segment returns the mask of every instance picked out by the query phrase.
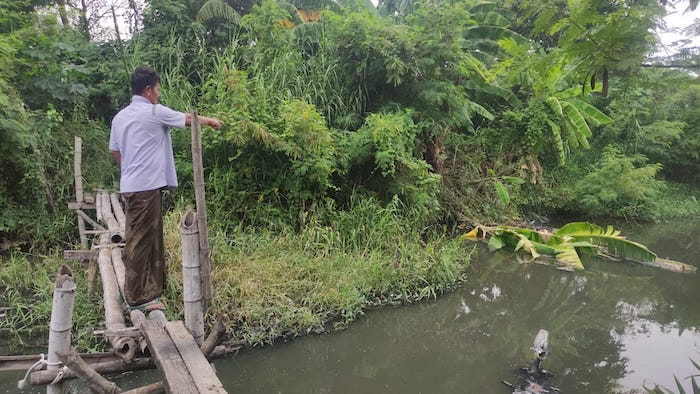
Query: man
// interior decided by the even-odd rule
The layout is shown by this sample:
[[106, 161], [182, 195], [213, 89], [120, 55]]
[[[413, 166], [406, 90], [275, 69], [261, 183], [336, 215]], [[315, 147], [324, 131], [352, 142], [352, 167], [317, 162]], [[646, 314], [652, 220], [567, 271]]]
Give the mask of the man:
[[[122, 254], [126, 270], [124, 296], [130, 308], [148, 312], [165, 307], [157, 300], [163, 293], [166, 283], [165, 255], [164, 251], [161, 191], [165, 188], [176, 187], [177, 183], [171, 137], [169, 127], [185, 127], [191, 125], [191, 114], [175, 111], [158, 103], [160, 88], [158, 73], [151, 68], [139, 67], [132, 72], [131, 79], [133, 97], [130, 104], [115, 116], [112, 123], [109, 145], [110, 153], [120, 167], [120, 191], [125, 204], [126, 226], [125, 230], [126, 244]], [[201, 124], [217, 129], [223, 124], [218, 119], [199, 116]]]

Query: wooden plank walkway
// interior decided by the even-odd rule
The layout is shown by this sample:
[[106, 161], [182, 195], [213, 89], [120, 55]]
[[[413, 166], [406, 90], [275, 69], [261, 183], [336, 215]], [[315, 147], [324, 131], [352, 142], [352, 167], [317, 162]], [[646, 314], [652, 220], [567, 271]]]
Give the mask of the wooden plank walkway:
[[148, 348], [154, 361], [162, 376], [166, 392], [171, 393], [227, 393], [208, 361], [202, 353], [191, 335], [185, 327], [182, 321], [170, 321], [164, 325], [159, 321], [147, 320], [142, 323], [140, 328], [148, 344]]

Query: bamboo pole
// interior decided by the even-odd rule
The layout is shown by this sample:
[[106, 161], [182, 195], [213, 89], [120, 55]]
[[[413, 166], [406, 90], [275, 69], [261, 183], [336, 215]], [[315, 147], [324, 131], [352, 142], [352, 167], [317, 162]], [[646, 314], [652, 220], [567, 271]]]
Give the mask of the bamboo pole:
[[[118, 360], [99, 363], [95, 363], [89, 364], [92, 369], [98, 373], [107, 374], [118, 373], [128, 371], [134, 371], [150, 369], [154, 369], [155, 365], [152, 359], [147, 357], [135, 358], [131, 363], [127, 364], [124, 360]], [[53, 381], [56, 377], [58, 372], [54, 371], [41, 370], [30, 373], [29, 379], [30, 385], [47, 385]], [[74, 379], [78, 377], [73, 369], [69, 369], [62, 375], [62, 380], [67, 380]]]
[[[152, 358], [148, 357], [140, 357], [134, 359], [131, 363], [127, 363], [122, 359], [118, 359], [88, 364], [97, 372], [103, 374], [109, 374], [130, 371], [136, 371], [156, 368]], [[246, 344], [242, 341], [231, 341], [215, 347], [213, 351], [206, 355], [207, 359], [211, 360], [224, 358], [240, 350]], [[47, 385], [52, 382], [61, 370], [55, 370], [51, 371], [45, 370], [31, 372], [29, 376], [29, 383], [34, 386], [43, 385]], [[76, 379], [77, 375], [72, 370], [69, 369], [63, 372], [62, 380]], [[27, 362], [28, 365], [15, 369], [24, 371], [32, 365]], [[84, 360], [93, 355], [85, 352], [81, 356]], [[31, 362], [35, 362], [39, 355], [32, 355]]]
[[82, 203], [84, 199], [84, 194], [82, 182], [81, 166], [82, 156], [82, 139], [76, 136], [74, 139], [75, 150], [74, 155], [74, 177], [75, 185], [76, 203]]
[[111, 193], [110, 196], [112, 211], [119, 225], [120, 231], [123, 235], [125, 233], [125, 229], [126, 221], [125, 214], [120, 201], [117, 193]]
[[101, 194], [104, 192], [101, 190], [96, 190], [95, 192], [96, 194], [95, 199], [96, 217], [98, 222], [102, 222], [103, 221], [102, 214], [102, 201]]
[[110, 239], [112, 243], [122, 243], [124, 240], [124, 234], [121, 230], [119, 223], [112, 212], [111, 203], [109, 195], [105, 192], [99, 192], [98, 195], [98, 199], [101, 200], [101, 210], [102, 218], [103, 222], [107, 224], [107, 227], [110, 232]]
[[[84, 195], [81, 170], [82, 150], [82, 142], [81, 138], [76, 136], [74, 140], [75, 151], [74, 154], [74, 176], [75, 188], [76, 202], [80, 204], [84, 202]], [[85, 219], [77, 212], [81, 212], [76, 209], [79, 232], [82, 249], [84, 250], [88, 248], [88, 241], [87, 236], [85, 233]]]
[[[141, 310], [135, 309], [130, 311], [130, 317], [131, 323], [134, 328], [139, 328], [146, 319], [145, 315]], [[145, 341], [139, 330], [139, 349], [141, 350], [141, 354], [148, 354], [147, 346], [147, 341]]]
[[[95, 230], [99, 230], [103, 231], [105, 230], [103, 226], [102, 226], [91, 218], [91, 217], [81, 210], [76, 208], [76, 212], [79, 217], [80, 217], [86, 222], [92, 226]], [[82, 247], [87, 248], [87, 244]], [[87, 234], [87, 231], [84, 231], [85, 234]]]
[[[111, 251], [109, 247], [104, 247], [100, 249], [98, 257], [98, 264], [102, 281], [105, 316], [105, 324], [108, 330], [118, 330], [126, 328], [122, 313], [120, 301], [120, 295], [116, 275], [111, 260]], [[133, 359], [136, 349], [134, 338], [122, 337], [111, 337], [110, 340], [114, 351], [128, 363]], [[109, 237], [105, 234], [100, 239], [100, 244], [105, 246], [109, 245]]]
[[118, 247], [112, 247], [110, 256], [120, 294], [124, 295], [125, 277], [125, 266], [123, 262], [122, 255], [122, 248]]
[[[120, 223], [115, 217], [116, 215], [111, 210], [118, 205], [123, 217], [123, 212], [117, 198], [116, 205], [114, 199], [115, 194], [108, 196], [107, 193], [99, 192], [97, 198], [103, 202], [100, 205], [102, 217], [109, 229], [110, 238], [113, 243], [115, 239], [113, 231], [118, 230], [116, 234], [123, 233], [123, 228]], [[122, 257], [122, 249], [117, 247], [112, 247], [110, 252], [111, 264], [112, 264], [120, 294], [124, 294], [125, 278], [125, 268]]]
[[[76, 286], [74, 277], [70, 268], [64, 264], [59, 268], [56, 279], [54, 292], [50, 325], [47, 367], [48, 370], [56, 370], [61, 369], [61, 361], [58, 355], [59, 352], [64, 352], [70, 349], [72, 318]], [[63, 390], [63, 383], [59, 382], [47, 386], [47, 394], [60, 394]]]
[[[89, 363], [91, 367], [97, 372], [103, 374], [109, 374], [130, 371], [136, 371], [156, 368], [152, 358], [148, 357], [140, 357], [134, 359], [131, 363], [127, 363], [122, 359], [117, 359], [93, 363]], [[215, 347], [213, 351], [206, 356], [209, 361], [224, 358], [240, 350], [245, 345], [244, 341], [232, 341]], [[47, 385], [53, 381], [61, 370], [41, 370], [29, 373], [29, 383], [34, 386]], [[24, 371], [32, 365], [40, 355], [32, 355], [30, 360], [20, 368], [16, 368], [11, 370]], [[63, 372], [62, 380], [68, 380], [77, 378], [76, 373], [69, 369]], [[80, 355], [84, 360], [95, 354], [84, 353]]]
[[200, 259], [200, 274], [202, 285], [203, 308], [207, 309], [211, 302], [212, 297], [210, 247], [208, 237], [208, 230], [206, 210], [205, 191], [202, 158], [201, 133], [201, 125], [197, 113], [193, 112], [191, 121], [192, 137], [192, 148], [194, 175], [197, 218], [199, 233]]
[[196, 218], [196, 214], [188, 207], [181, 220], [180, 227], [182, 242], [182, 257], [183, 291], [184, 307], [185, 325], [198, 345], [201, 345], [204, 337], [204, 325], [202, 303], [202, 286], [200, 276], [200, 255], [198, 225]]
[[83, 360], [75, 350], [71, 349], [67, 351], [58, 353], [58, 357], [83, 381], [88, 384], [89, 388], [98, 392], [110, 394], [123, 392], [116, 384], [103, 377], [98, 373]]

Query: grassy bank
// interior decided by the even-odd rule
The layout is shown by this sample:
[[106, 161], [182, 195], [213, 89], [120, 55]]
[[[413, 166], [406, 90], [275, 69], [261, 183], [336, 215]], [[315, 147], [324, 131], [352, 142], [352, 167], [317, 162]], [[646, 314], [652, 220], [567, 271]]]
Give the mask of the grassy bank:
[[[388, 303], [409, 302], [434, 296], [456, 284], [467, 266], [472, 246], [457, 239], [447, 237], [443, 229], [420, 225], [423, 221], [414, 214], [401, 212], [396, 203], [383, 206], [370, 198], [357, 203], [347, 211], [326, 212], [307, 217], [301, 230], [281, 230], [274, 233], [265, 229], [239, 227], [225, 233], [214, 226], [210, 227], [214, 297], [207, 319], [210, 323], [223, 314], [228, 320], [228, 330], [231, 338], [244, 339], [251, 345], [268, 344], [277, 339], [342, 328], [362, 314], [366, 308]], [[50, 315], [53, 278], [62, 261], [58, 255], [35, 258], [17, 254], [1, 262], [4, 268], [0, 274], [0, 305], [10, 307], [0, 328], [7, 331], [15, 345], [47, 328]], [[91, 337], [92, 330], [101, 328], [101, 290], [98, 286], [92, 301], [87, 298], [84, 268], [72, 264], [77, 277], [78, 291], [74, 316], [74, 342], [82, 349], [96, 349], [106, 344]], [[166, 248], [170, 257], [169, 283], [165, 299], [170, 319], [182, 319], [181, 246], [178, 226], [183, 210], [177, 209], [165, 217]]]

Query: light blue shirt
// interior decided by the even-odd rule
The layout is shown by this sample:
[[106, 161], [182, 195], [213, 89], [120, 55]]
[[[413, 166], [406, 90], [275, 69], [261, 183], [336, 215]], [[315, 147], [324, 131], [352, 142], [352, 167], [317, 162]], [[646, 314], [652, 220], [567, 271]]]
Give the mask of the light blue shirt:
[[131, 104], [119, 112], [114, 118], [112, 122], [109, 145], [110, 151], [119, 151], [121, 155], [120, 193], [147, 191], [166, 187], [176, 187], [177, 183], [171, 137], [169, 127], [185, 128], [185, 114], [159, 104], [153, 104], [147, 99], [138, 95], [133, 95]]

